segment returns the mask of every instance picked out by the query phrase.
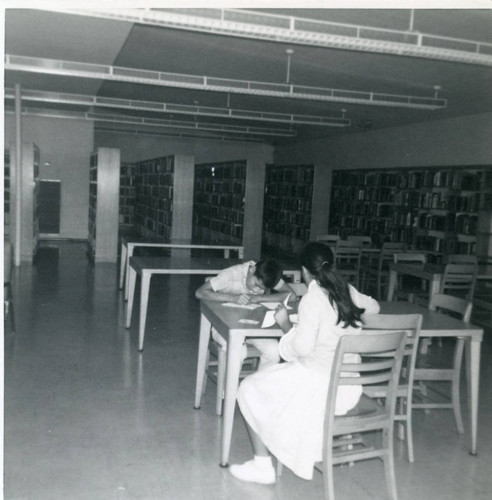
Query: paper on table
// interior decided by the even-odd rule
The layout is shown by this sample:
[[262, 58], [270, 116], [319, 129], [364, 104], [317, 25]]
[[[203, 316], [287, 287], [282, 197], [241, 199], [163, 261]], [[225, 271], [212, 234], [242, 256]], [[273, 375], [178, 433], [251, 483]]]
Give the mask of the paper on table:
[[274, 310], [270, 310], [266, 312], [261, 328], [267, 328], [274, 325], [276, 322], [274, 316], [275, 312]]
[[[278, 302], [261, 302], [261, 306], [262, 305], [268, 309], [274, 310], [282, 303]], [[285, 304], [284, 304], [287, 310], [288, 308], [288, 310], [292, 309], [292, 307]]]
[[252, 310], [257, 308], [260, 307], [260, 304], [246, 304], [244, 305], [232, 302], [226, 302], [221, 304], [223, 305], [223, 306], [235, 308], [249, 309]]

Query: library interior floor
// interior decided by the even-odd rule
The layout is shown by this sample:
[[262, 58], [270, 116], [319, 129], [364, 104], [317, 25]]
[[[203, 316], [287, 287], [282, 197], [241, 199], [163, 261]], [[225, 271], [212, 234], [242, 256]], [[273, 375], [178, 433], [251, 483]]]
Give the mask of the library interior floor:
[[[130, 330], [124, 327], [124, 301], [117, 287], [117, 264], [90, 264], [86, 256], [86, 244], [78, 242], [50, 242], [39, 249], [33, 265], [23, 265], [14, 272], [13, 289], [16, 319], [16, 333], [5, 332], [5, 405], [4, 496], [10, 500], [82, 500], [143, 499], [188, 500], [211, 499], [258, 500], [323, 499], [322, 476], [317, 472], [311, 482], [300, 479], [285, 468], [275, 487], [241, 483], [219, 466], [220, 422], [214, 411], [214, 386], [210, 381], [200, 411], [193, 410], [199, 316], [199, 305], [193, 294], [204, 277], [153, 277], [148, 312], [144, 353], [137, 352], [137, 308]], [[490, 330], [485, 332], [482, 353], [478, 434], [478, 457], [468, 454], [468, 413], [463, 386], [463, 407], [466, 431], [464, 436], [457, 435], [451, 411], [414, 412], [415, 463], [408, 464], [404, 444], [395, 442], [396, 476], [400, 500], [489, 499], [492, 494], [492, 343]], [[336, 500], [386, 499], [383, 465], [378, 459], [338, 468], [335, 473]], [[252, 452], [242, 419], [237, 411], [231, 450], [231, 464], [250, 459]], [[439, 347], [433, 342], [431, 354]]]

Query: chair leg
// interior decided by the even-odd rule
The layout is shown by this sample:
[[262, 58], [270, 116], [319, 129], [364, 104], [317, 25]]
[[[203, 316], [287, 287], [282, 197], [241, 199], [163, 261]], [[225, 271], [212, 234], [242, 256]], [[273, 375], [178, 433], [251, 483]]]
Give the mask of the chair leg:
[[326, 500], [335, 500], [334, 487], [333, 461], [333, 440], [328, 440], [327, 447], [327, 452], [324, 457], [323, 462], [323, 480]]
[[396, 480], [394, 463], [393, 440], [393, 433], [392, 429], [384, 429], [383, 432], [383, 445], [387, 450], [387, 455], [383, 458], [388, 493], [390, 500], [397, 500], [397, 495]]
[[460, 397], [460, 378], [462, 361], [465, 341], [461, 338], [458, 338], [455, 348], [454, 365], [454, 370], [452, 382], [452, 400], [453, 408], [457, 429], [459, 434], [464, 434], [464, 426], [461, 412]]
[[225, 385], [226, 363], [226, 353], [225, 349], [220, 348], [218, 351], [217, 377], [217, 384], [216, 407], [216, 414], [220, 417], [222, 414], [222, 406], [224, 394]]
[[411, 405], [407, 404], [406, 427], [407, 448], [408, 456], [408, 461], [412, 464], [414, 461], [413, 435], [412, 420], [411, 409], [412, 411]]

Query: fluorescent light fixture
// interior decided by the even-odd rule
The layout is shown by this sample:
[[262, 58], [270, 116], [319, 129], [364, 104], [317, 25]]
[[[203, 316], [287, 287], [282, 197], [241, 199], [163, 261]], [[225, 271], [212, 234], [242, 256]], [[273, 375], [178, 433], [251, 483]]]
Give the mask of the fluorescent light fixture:
[[47, 10], [70, 14], [145, 24], [169, 28], [196, 31], [231, 36], [259, 39], [275, 42], [300, 44], [313, 46], [425, 58], [488, 66], [492, 66], [492, 44], [483, 42], [435, 35], [407, 30], [381, 29], [369, 26], [339, 23], [239, 9], [196, 9], [192, 8], [172, 9], [91, 9], [78, 10], [53, 8]]
[[[287, 129], [252, 127], [248, 127], [236, 125], [224, 125], [220, 124], [191, 121], [165, 120], [125, 115], [89, 112], [58, 110], [54, 110], [31, 108], [22, 108], [22, 113], [26, 115], [30, 115], [59, 118], [83, 119], [92, 121], [117, 123], [122, 124], [129, 124], [139, 126], [176, 128], [202, 130], [222, 133], [270, 136], [292, 137], [296, 136], [296, 131]], [[13, 109], [6, 109], [6, 112], [12, 113]]]
[[435, 97], [425, 97], [406, 95], [379, 93], [368, 91], [361, 91], [303, 86], [288, 84], [231, 79], [172, 73], [104, 65], [5, 54], [5, 70], [20, 71], [114, 81], [120, 81], [151, 85], [253, 95], [258, 95], [282, 98], [311, 100], [370, 105], [436, 110], [447, 106], [447, 100]]
[[[199, 116], [205, 116], [228, 119], [248, 120], [294, 124], [343, 127], [350, 126], [351, 120], [343, 117], [332, 117], [290, 114], [238, 109], [168, 103], [164, 103], [153, 101], [146, 101], [83, 95], [77, 94], [30, 90], [21, 90], [21, 99], [31, 101], [78, 105], [85, 106], [106, 107], [139, 111], [158, 112]], [[4, 98], [9, 99], [15, 99], [15, 89], [6, 88]]]

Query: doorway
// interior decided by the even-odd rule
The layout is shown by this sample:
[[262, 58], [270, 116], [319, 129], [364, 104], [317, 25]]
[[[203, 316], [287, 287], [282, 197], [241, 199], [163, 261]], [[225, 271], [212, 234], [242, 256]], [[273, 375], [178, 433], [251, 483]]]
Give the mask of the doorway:
[[57, 180], [40, 180], [38, 200], [39, 226], [39, 231], [40, 237], [54, 236], [58, 236], [60, 232], [60, 217], [61, 195], [61, 181]]

